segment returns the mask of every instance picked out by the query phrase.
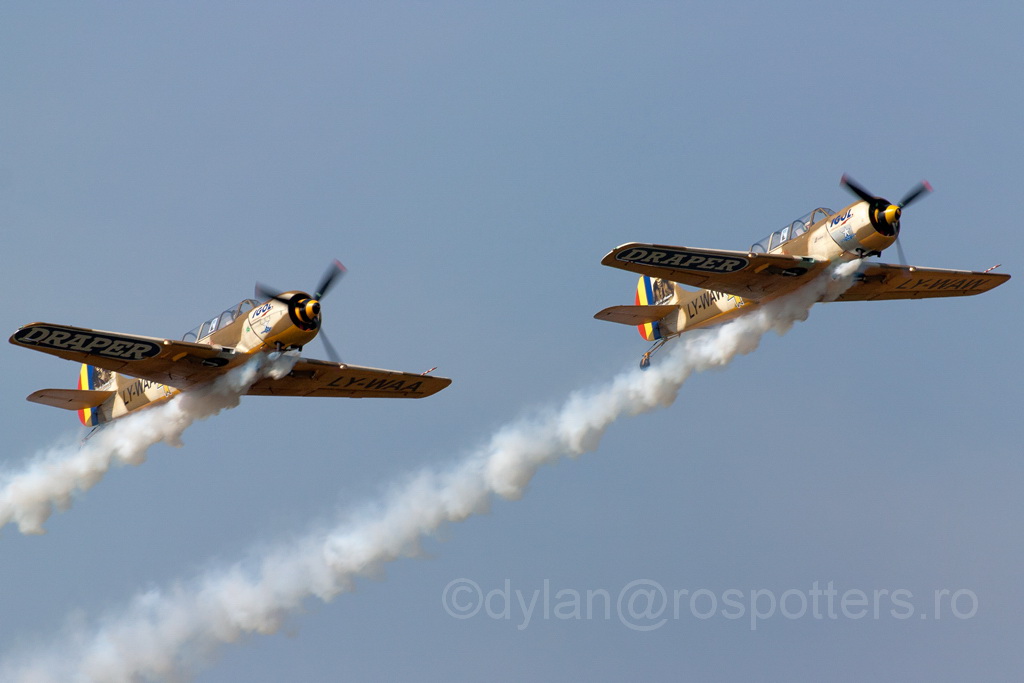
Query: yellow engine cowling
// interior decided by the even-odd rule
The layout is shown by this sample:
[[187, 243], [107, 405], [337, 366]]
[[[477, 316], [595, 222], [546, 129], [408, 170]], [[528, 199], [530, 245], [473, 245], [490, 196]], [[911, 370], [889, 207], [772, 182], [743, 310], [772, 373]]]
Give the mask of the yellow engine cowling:
[[876, 211], [865, 201], [850, 206], [845, 212], [838, 214], [827, 221], [825, 228], [835, 243], [843, 250], [858, 257], [879, 254], [895, 242], [899, 228], [899, 207], [891, 204]]

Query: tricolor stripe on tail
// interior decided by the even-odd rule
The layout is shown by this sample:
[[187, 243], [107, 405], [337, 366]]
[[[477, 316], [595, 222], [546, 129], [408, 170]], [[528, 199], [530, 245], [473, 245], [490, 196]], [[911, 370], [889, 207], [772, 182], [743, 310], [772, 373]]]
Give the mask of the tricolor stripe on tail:
[[[91, 365], [83, 364], [80, 371], [78, 383], [78, 389], [89, 391], [97, 389], [97, 369]], [[98, 408], [85, 408], [78, 411], [79, 418], [83, 425], [89, 427], [93, 427], [100, 424], [100, 416]]]
[[[641, 276], [638, 281], [635, 301], [636, 305], [647, 306], [655, 305], [657, 303], [653, 292], [653, 285], [652, 278], [648, 276]], [[636, 326], [640, 334], [646, 341], [653, 341], [663, 339], [658, 322], [650, 322]]]

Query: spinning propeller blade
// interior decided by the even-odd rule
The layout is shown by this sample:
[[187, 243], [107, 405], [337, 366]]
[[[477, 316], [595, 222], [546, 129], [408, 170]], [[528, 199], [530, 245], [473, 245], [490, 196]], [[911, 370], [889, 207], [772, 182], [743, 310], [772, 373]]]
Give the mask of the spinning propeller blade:
[[896, 240], [896, 245], [899, 263], [901, 265], [910, 265], [908, 264], [899, 236]]
[[328, 357], [332, 362], [339, 363], [343, 362], [339, 354], [329, 340], [326, 334], [321, 330], [318, 336], [323, 343]]
[[346, 268], [336, 259], [329, 267], [322, 278], [313, 295], [315, 299], [322, 299], [337, 280], [347, 272]]
[[933, 191], [931, 185], [926, 181], [922, 181], [921, 183], [905, 195], [901, 200], [898, 205], [902, 208], [907, 206], [913, 202], [919, 197], [925, 193]]
[[854, 181], [848, 175], [844, 174], [841, 179], [840, 184], [864, 201], [871, 202], [877, 198], [871, 195], [863, 188]]
[[257, 282], [255, 286], [255, 294], [258, 299], [271, 299], [279, 301], [283, 303], [289, 303], [289, 300], [281, 296], [282, 292], [268, 287], [262, 284]]

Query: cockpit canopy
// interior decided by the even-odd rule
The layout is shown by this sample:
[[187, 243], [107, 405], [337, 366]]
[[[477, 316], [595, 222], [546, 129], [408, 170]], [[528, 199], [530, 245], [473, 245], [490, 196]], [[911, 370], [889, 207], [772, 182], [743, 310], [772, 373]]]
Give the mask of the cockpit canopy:
[[783, 244], [805, 233], [813, 225], [833, 215], [834, 211], [828, 208], [819, 207], [797, 219], [790, 224], [751, 246], [748, 252], [755, 253], [766, 253], [774, 250]]
[[244, 315], [261, 304], [251, 299], [245, 299], [235, 306], [214, 317], [182, 336], [182, 341], [198, 342], [203, 340], [214, 332], [225, 327], [239, 317]]

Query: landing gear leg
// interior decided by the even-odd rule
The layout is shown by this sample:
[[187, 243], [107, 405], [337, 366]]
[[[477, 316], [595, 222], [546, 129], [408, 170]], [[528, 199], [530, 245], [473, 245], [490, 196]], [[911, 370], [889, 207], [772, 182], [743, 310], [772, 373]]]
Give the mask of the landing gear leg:
[[640, 366], [641, 370], [646, 370], [650, 367], [652, 355], [664, 345], [669, 339], [660, 339], [641, 357]]
[[279, 342], [274, 342], [273, 350], [268, 352], [267, 357], [272, 360], [277, 360], [282, 354], [282, 344]]

